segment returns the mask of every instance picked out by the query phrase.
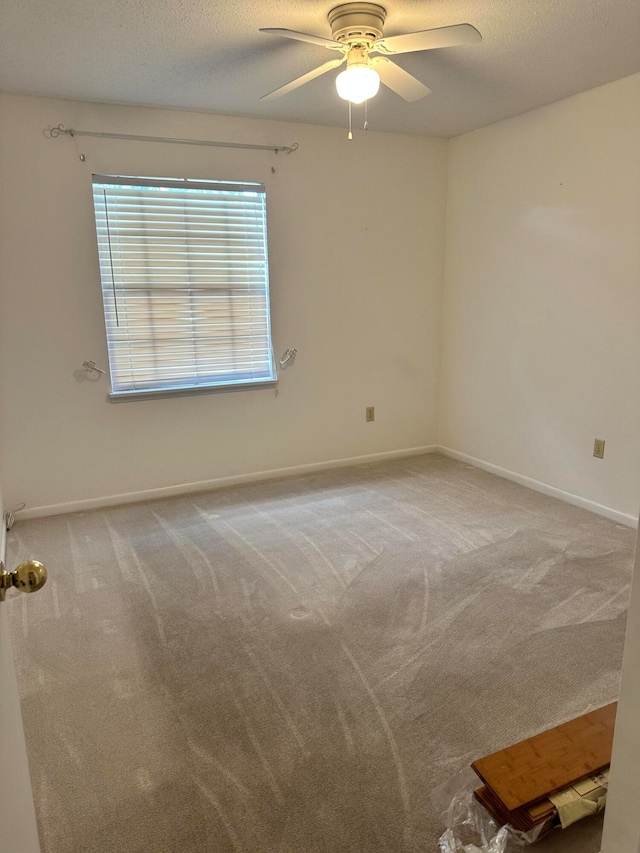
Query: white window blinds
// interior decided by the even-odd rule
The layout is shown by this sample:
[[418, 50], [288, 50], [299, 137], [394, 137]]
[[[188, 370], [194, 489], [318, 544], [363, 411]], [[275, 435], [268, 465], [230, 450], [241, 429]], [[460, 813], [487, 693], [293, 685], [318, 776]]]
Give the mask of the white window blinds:
[[116, 177], [93, 175], [93, 191], [103, 297], [113, 395], [271, 382], [276, 379], [271, 346], [266, 225], [266, 203], [264, 185]]

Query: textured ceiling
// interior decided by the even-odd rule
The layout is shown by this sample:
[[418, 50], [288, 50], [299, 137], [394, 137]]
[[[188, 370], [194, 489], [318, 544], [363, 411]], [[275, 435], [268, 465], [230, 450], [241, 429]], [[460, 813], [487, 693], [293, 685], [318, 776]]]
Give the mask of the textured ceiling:
[[[289, 95], [266, 104], [258, 97], [336, 56], [330, 50], [259, 33], [258, 27], [284, 27], [330, 37], [326, 14], [336, 3], [311, 0], [99, 0], [0, 0], [0, 88], [5, 91], [100, 101], [156, 105], [324, 124], [345, 125], [348, 106], [335, 94], [335, 70]], [[472, 23], [484, 35], [482, 44], [399, 56], [396, 61], [428, 85], [434, 92], [422, 101], [407, 103], [385, 88], [369, 105], [369, 122], [372, 129], [442, 136], [456, 135], [640, 71], [640, 0], [427, 0], [377, 0], [388, 9], [385, 36], [464, 22]]]

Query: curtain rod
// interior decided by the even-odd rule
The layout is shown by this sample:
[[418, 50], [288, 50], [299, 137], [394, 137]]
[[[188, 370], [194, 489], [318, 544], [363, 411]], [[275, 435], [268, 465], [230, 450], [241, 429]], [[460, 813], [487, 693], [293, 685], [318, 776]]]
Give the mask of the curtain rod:
[[290, 154], [298, 149], [299, 144], [294, 142], [292, 146], [281, 146], [244, 143], [221, 142], [206, 140], [188, 139], [101, 132], [87, 131], [65, 128], [62, 123], [55, 127], [51, 126], [43, 131], [44, 136], [49, 139], [56, 138], [63, 134], [73, 137], [79, 136], [152, 142], [229, 148], [244, 149], [265, 150]]

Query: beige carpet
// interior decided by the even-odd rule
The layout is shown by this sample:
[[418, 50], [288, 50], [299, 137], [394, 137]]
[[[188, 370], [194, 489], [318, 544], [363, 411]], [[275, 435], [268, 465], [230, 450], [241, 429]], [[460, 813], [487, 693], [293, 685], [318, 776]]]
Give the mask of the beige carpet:
[[[10, 537], [10, 562], [36, 556], [48, 564], [51, 580], [39, 595], [13, 599], [10, 610], [43, 853], [391, 853], [409, 851], [435, 853], [441, 828], [429, 792], [478, 757], [616, 698], [635, 531], [435, 454], [156, 502], [17, 523]], [[593, 853], [599, 849], [597, 820], [537, 848]]]

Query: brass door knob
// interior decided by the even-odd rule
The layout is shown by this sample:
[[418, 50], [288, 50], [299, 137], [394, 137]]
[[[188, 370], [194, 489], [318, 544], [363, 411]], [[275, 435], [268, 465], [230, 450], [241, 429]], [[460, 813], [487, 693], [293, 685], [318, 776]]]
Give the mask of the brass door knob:
[[38, 591], [45, 583], [47, 579], [47, 571], [44, 565], [38, 561], [34, 560], [30, 560], [20, 564], [13, 572], [6, 572], [1, 562], [0, 565], [0, 600], [4, 600], [6, 590], [12, 587], [16, 588], [22, 592], [30, 593]]

